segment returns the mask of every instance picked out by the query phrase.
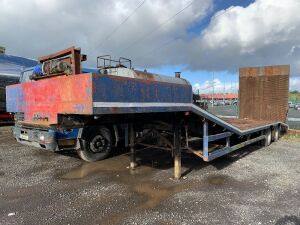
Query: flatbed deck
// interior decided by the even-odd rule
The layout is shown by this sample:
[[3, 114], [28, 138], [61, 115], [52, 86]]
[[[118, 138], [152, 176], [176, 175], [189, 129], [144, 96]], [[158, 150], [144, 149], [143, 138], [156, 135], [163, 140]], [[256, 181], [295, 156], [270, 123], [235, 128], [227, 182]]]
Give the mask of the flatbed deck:
[[192, 103], [191, 108], [192, 112], [195, 114], [203, 117], [208, 121], [215, 123], [231, 132], [241, 136], [253, 133], [259, 131], [264, 130], [273, 126], [276, 125], [276, 126], [281, 125], [285, 127], [289, 127], [286, 124], [279, 121], [275, 121], [255, 120], [246, 119], [232, 118], [221, 118], [213, 114], [208, 112], [193, 104]]
[[237, 128], [241, 130], [247, 130], [257, 128], [255, 127], [267, 126], [267, 125], [276, 123], [277, 121], [258, 120], [249, 119], [245, 118], [244, 119], [240, 118], [222, 118], [221, 116], [221, 119]]

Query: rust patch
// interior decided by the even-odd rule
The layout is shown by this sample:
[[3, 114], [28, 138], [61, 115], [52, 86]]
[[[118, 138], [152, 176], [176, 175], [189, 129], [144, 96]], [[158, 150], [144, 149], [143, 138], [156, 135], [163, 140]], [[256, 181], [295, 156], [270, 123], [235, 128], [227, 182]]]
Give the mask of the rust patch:
[[288, 134], [291, 135], [299, 136], [300, 138], [300, 130], [290, 129], [288, 129]]
[[288, 105], [289, 72], [289, 66], [274, 66], [270, 67], [264, 67], [244, 68], [240, 69], [239, 96], [239, 118], [246, 118], [255, 120], [274, 121], [278, 121], [285, 122], [287, 117]]
[[267, 76], [277, 76], [290, 74], [289, 73], [290, 70], [289, 65], [280, 65], [278, 66], [274, 66], [256, 67], [252, 67], [240, 68], [239, 73], [241, 78], [242, 77], [248, 77]]
[[261, 126], [267, 125], [275, 122], [277, 121], [257, 120], [250, 119], [244, 118], [245, 119], [231, 118], [222, 118], [222, 120], [227, 121], [225, 122], [229, 123], [234, 126], [242, 130], [245, 130], [258, 127]]
[[135, 70], [134, 71], [136, 74], [138, 78], [142, 79], [151, 80], [155, 80], [155, 75], [151, 73], [141, 71]]
[[113, 113], [117, 113], [119, 110], [119, 108], [117, 107], [111, 107], [111, 112]]

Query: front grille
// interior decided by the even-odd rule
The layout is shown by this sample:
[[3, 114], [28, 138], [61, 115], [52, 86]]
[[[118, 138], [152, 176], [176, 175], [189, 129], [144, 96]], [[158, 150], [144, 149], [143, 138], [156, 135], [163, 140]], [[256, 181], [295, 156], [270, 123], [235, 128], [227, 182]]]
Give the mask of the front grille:
[[16, 121], [24, 121], [24, 113], [15, 113], [14, 117]]

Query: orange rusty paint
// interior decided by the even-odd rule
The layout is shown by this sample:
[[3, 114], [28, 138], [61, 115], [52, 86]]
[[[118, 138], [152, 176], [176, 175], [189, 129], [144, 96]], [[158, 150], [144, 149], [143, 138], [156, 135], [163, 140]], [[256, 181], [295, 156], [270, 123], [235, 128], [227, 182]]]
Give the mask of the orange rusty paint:
[[281, 65], [279, 66], [274, 66], [256, 67], [251, 67], [241, 68], [239, 72], [240, 72], [240, 77], [248, 77], [267, 76], [277, 76], [289, 74], [289, 65]]
[[141, 71], [137, 70], [134, 70], [134, 71], [138, 78], [148, 80], [155, 80], [155, 75], [151, 73]]
[[246, 118], [255, 120], [274, 121], [278, 121], [285, 122], [287, 117], [288, 105], [289, 71], [289, 66], [269, 66], [265, 67], [244, 68], [240, 69], [239, 88], [239, 118]]
[[37, 81], [20, 84], [24, 94], [22, 111], [24, 111], [25, 123], [31, 122], [46, 125], [57, 124], [57, 118], [58, 114], [84, 114], [82, 115], [92, 114], [92, 78], [91, 74], [80, 74], [82, 75], [64, 76], [54, 77], [50, 79], [39, 80]]

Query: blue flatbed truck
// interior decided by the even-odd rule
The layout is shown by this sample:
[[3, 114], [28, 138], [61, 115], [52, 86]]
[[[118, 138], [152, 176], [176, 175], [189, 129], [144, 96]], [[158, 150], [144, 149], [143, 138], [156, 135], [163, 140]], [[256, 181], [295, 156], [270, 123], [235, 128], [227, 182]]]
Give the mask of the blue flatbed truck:
[[[259, 143], [266, 146], [277, 140], [287, 127], [284, 121], [268, 120], [256, 120], [247, 118], [225, 119], [220, 118], [206, 111], [193, 103], [192, 87], [188, 81], [180, 77], [178, 72], [175, 77], [163, 76], [142, 71], [132, 69], [130, 60], [123, 58], [114, 61], [108, 56], [98, 56], [97, 61], [97, 73], [82, 73], [81, 66], [82, 56], [79, 49], [73, 47], [38, 59], [43, 65], [44, 74], [40, 77], [33, 77], [31, 81], [7, 87], [7, 107], [8, 111], [15, 114], [15, 126], [12, 133], [16, 139], [20, 143], [54, 151], [69, 149], [75, 149], [80, 157], [86, 161], [94, 161], [104, 159], [113, 151], [113, 147], [121, 143], [130, 147], [131, 155], [130, 168], [136, 167], [135, 150], [139, 145], [146, 148], [156, 148], [170, 151], [174, 157], [174, 178], [181, 178], [181, 152], [192, 153], [206, 161], [210, 161], [250, 144]], [[51, 66], [58, 64], [61, 59], [65, 64], [60, 66], [63, 71], [66, 67], [69, 72], [51, 70]], [[66, 62], [66, 56], [71, 59]]]

